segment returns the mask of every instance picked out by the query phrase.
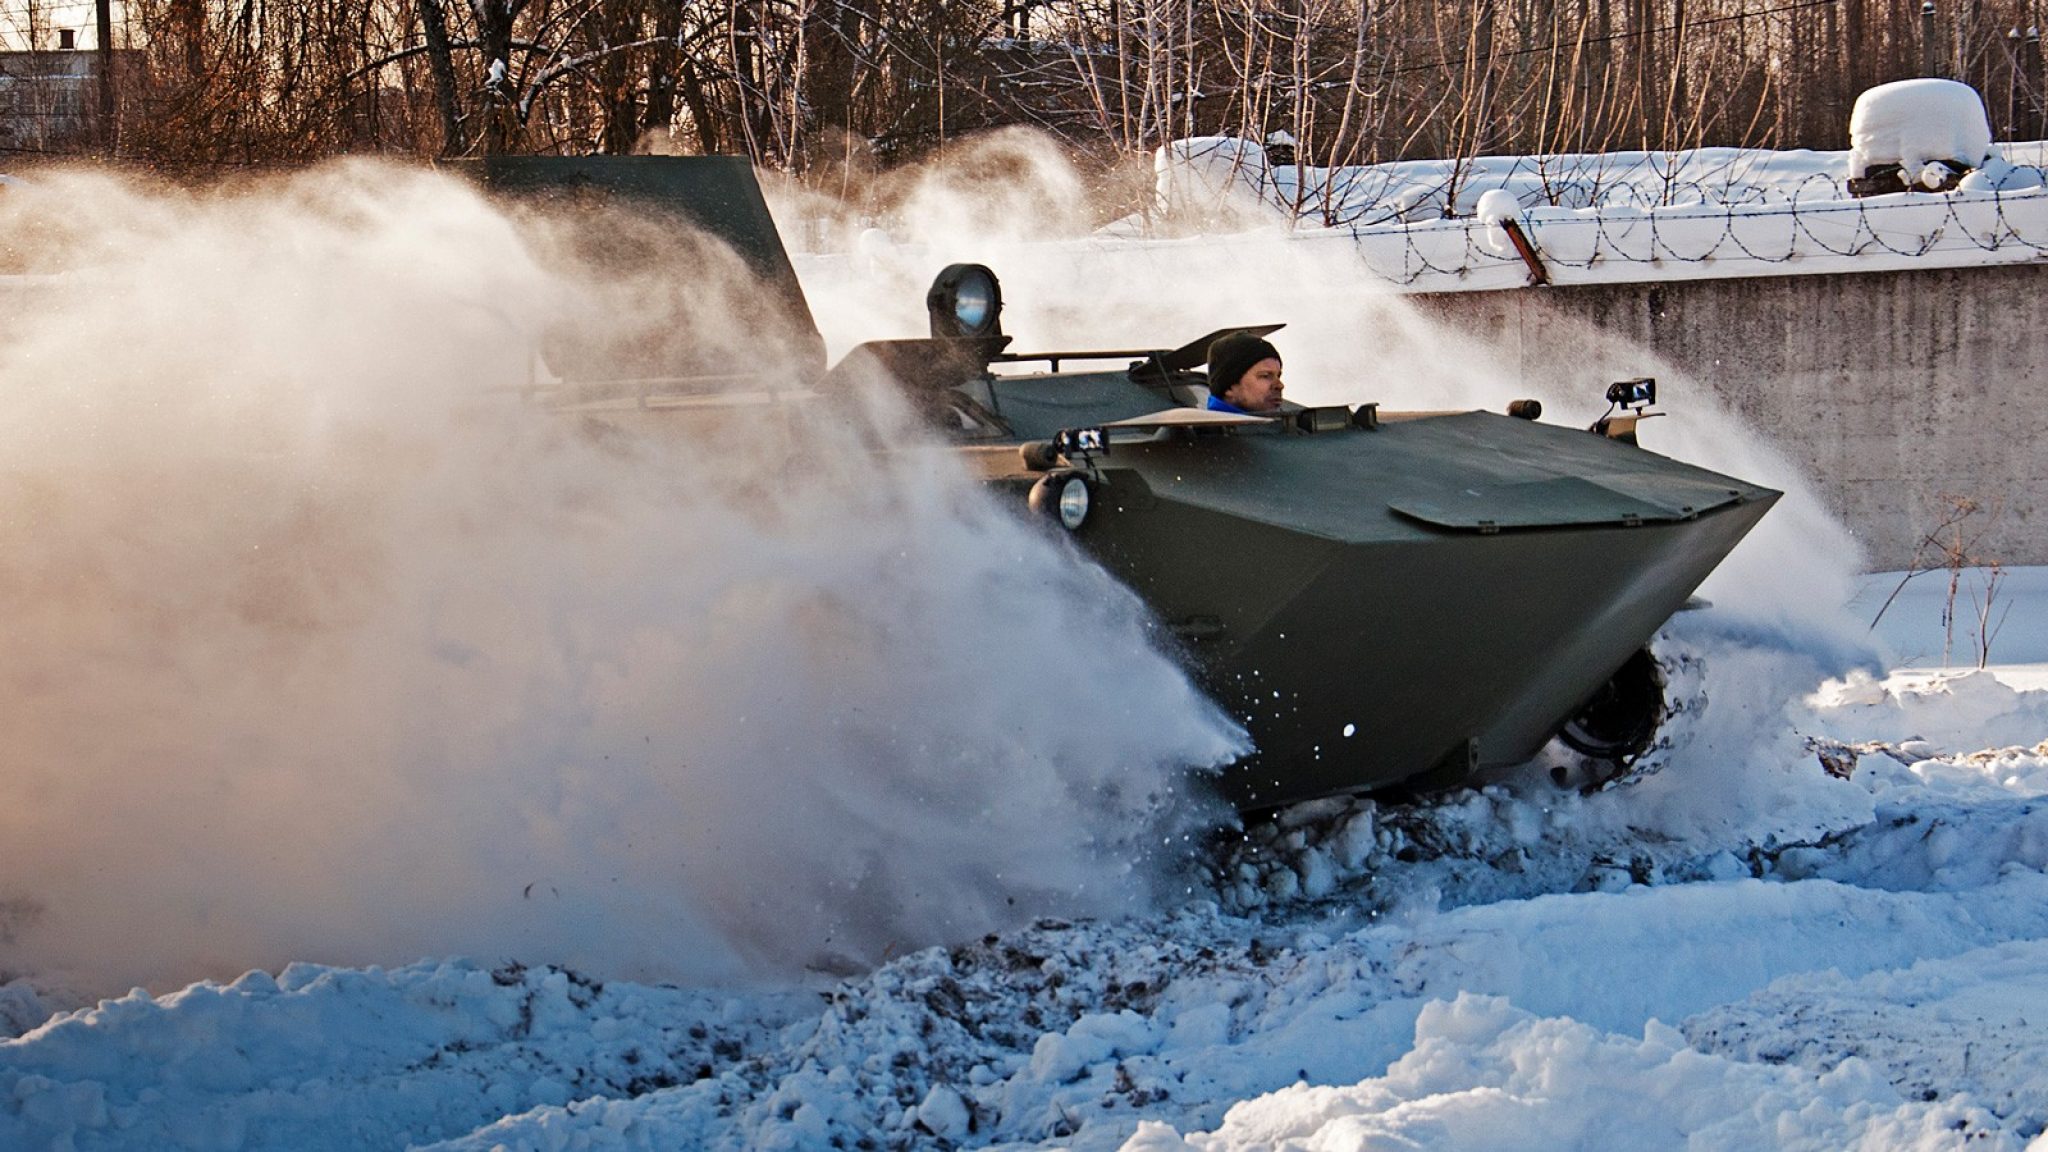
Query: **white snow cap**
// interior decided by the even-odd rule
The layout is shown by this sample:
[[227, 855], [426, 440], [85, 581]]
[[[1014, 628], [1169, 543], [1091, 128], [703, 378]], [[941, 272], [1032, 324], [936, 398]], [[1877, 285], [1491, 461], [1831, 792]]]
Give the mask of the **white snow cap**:
[[1486, 226], [1484, 233], [1486, 245], [1497, 255], [1508, 256], [1514, 255], [1516, 250], [1506, 228], [1506, 222], [1519, 221], [1522, 207], [1515, 195], [1503, 188], [1493, 188], [1481, 193], [1474, 213]]
[[1492, 188], [1481, 194], [1476, 207], [1475, 215], [1486, 224], [1497, 224], [1507, 220], [1520, 219], [1521, 205], [1514, 194], [1502, 188]]
[[1850, 177], [1862, 178], [1871, 166], [1898, 163], [1908, 179], [1918, 179], [1928, 164], [1955, 159], [1978, 168], [1993, 154], [1991, 132], [1981, 97], [1971, 86], [1946, 79], [1918, 78], [1889, 83], [1866, 90], [1857, 99], [1851, 117]]

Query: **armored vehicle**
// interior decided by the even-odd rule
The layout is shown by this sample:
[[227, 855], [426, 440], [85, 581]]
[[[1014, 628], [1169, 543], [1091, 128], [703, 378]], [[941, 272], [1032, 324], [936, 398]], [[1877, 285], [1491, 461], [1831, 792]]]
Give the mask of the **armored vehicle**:
[[[1666, 711], [1664, 670], [1645, 647], [1780, 493], [1652, 454], [1636, 444], [1635, 423], [1655, 398], [1653, 381], [1626, 381], [1609, 389], [1610, 413], [1591, 430], [1540, 423], [1534, 402], [1517, 402], [1513, 412], [1388, 412], [1373, 406], [1286, 407], [1270, 416], [1207, 410], [1206, 351], [1219, 332], [1157, 348], [1014, 350], [1001, 328], [1002, 288], [989, 268], [957, 264], [940, 272], [927, 297], [928, 335], [866, 342], [829, 368], [813, 325], [814, 394], [828, 396], [844, 374], [880, 369], [894, 378], [1022, 516], [1039, 517], [1137, 592], [1172, 634], [1187, 670], [1251, 734], [1257, 749], [1220, 777], [1228, 798], [1247, 812], [1341, 793], [1454, 786], [1489, 768], [1525, 762], [1555, 739], [1608, 767], [1591, 778], [1610, 780], [1653, 745]], [[503, 191], [585, 187], [695, 226], [732, 245], [788, 314], [809, 325], [811, 317], [749, 167], [730, 157], [488, 160], [480, 177]]]

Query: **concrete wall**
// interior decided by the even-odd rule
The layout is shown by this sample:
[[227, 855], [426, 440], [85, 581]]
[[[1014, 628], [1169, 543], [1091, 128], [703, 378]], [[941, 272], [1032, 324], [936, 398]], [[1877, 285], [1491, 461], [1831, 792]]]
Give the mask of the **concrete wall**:
[[[1463, 329], [1498, 332], [1510, 363], [1532, 380], [1583, 365], [1588, 332], [1632, 342], [1713, 389], [1733, 410], [1806, 469], [1831, 507], [1864, 544], [1873, 570], [1905, 569], [1959, 499], [1976, 501], [1980, 509], [1961, 524], [1980, 561], [2048, 565], [2048, 264], [1956, 270], [1667, 282], [1436, 295], [1414, 298], [1428, 315]], [[1922, 565], [1942, 563], [1932, 547], [1920, 552]]]

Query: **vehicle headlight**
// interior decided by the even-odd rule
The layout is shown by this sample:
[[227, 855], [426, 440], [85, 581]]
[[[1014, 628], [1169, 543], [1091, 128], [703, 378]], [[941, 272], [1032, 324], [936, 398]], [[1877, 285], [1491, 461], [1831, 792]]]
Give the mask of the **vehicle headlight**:
[[1077, 531], [1086, 520], [1092, 507], [1092, 490], [1087, 478], [1075, 472], [1066, 471], [1047, 475], [1036, 482], [1030, 491], [1028, 503], [1035, 512], [1056, 518], [1069, 531]]
[[991, 270], [979, 264], [955, 264], [947, 267], [936, 277], [927, 295], [927, 305], [931, 336], [936, 339], [981, 338], [1000, 334], [1001, 293], [999, 283]]
[[1091, 495], [1087, 481], [1079, 476], [1070, 476], [1061, 487], [1058, 503], [1058, 513], [1061, 523], [1069, 530], [1078, 530], [1088, 515], [1091, 505]]

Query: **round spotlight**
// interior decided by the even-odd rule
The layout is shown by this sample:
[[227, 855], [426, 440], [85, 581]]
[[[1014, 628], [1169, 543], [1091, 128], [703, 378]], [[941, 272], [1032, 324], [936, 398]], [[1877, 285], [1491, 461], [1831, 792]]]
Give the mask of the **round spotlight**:
[[1061, 487], [1058, 504], [1058, 513], [1062, 525], [1070, 531], [1079, 529], [1088, 515], [1091, 505], [1091, 494], [1087, 481], [1079, 476], [1070, 476]]
[[979, 264], [955, 264], [947, 267], [936, 277], [927, 295], [927, 305], [931, 336], [935, 339], [978, 338], [999, 335], [1002, 303], [999, 283], [991, 270]]
[[1092, 507], [1092, 493], [1086, 477], [1073, 472], [1060, 472], [1043, 477], [1033, 485], [1029, 495], [1029, 505], [1035, 512], [1054, 517], [1069, 531], [1077, 531], [1086, 520]]
[[961, 283], [954, 301], [953, 316], [962, 328], [972, 331], [985, 327], [999, 310], [996, 286], [993, 279], [977, 278]]

